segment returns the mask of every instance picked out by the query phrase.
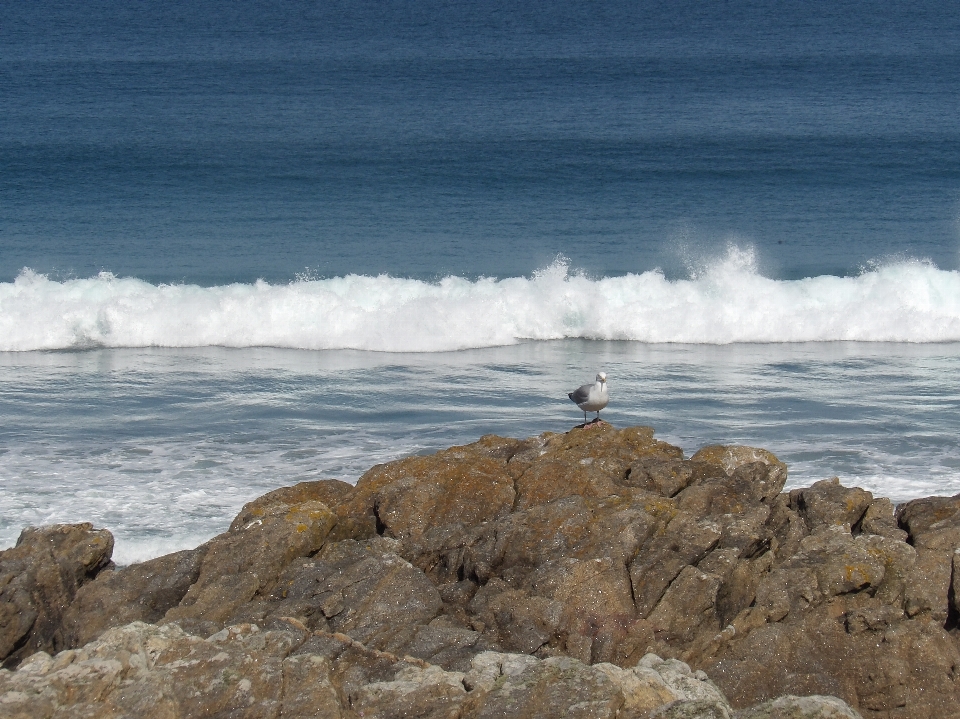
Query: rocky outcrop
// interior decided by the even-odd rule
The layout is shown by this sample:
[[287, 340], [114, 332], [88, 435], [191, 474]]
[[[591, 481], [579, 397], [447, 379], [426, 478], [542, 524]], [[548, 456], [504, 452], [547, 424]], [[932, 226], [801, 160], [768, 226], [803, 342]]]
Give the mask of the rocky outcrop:
[[[344, 713], [376, 694], [384, 705], [408, 706], [408, 716], [482, 715], [521, 710], [507, 701], [565, 702], [581, 695], [587, 716], [750, 716], [856, 716], [900, 718], [953, 717], [960, 700], [960, 649], [956, 626], [960, 499], [930, 498], [899, 507], [834, 479], [783, 493], [788, 468], [768, 451], [745, 447], [709, 446], [685, 460], [680, 449], [656, 440], [651, 429], [592, 424], [569, 432], [519, 440], [490, 436], [470, 445], [376, 466], [356, 483], [309, 482], [273, 492], [245, 506], [228, 531], [196, 549], [125, 568], [108, 568], [77, 588], [58, 618], [59, 643], [37, 649], [77, 648], [131, 621], [149, 622], [204, 642], [231, 626], [259, 626], [262, 636], [293, 632], [301, 643], [292, 652], [325, 658]], [[651, 654], [705, 671], [724, 694], [665, 698], [634, 711], [623, 685], [641, 672]], [[494, 684], [511, 686], [494, 711], [497, 689], [470, 688], [481, 657], [512, 656]], [[404, 658], [405, 673], [356, 673], [354, 655]]]
[[[648, 654], [630, 669], [608, 664], [587, 665], [568, 657], [537, 658], [522, 654], [483, 652], [474, 655], [464, 671], [449, 671], [424, 661], [370, 649], [340, 633], [310, 632], [291, 620], [283, 630], [263, 631], [250, 624], [230, 626], [206, 639], [189, 635], [174, 623], [160, 626], [137, 622], [110, 630], [80, 649], [64, 651], [54, 657], [42, 652], [32, 655], [16, 672], [0, 671], [0, 707], [9, 719], [45, 719], [95, 716], [101, 719], [141, 716], [187, 719], [208, 716], [285, 719], [325, 717], [330, 719], [436, 717], [471, 719], [562, 716], [577, 719], [643, 719], [649, 717], [732, 717], [736, 715], [716, 685], [684, 663]], [[822, 697], [787, 697], [752, 710], [744, 717], [802, 717], [812, 719], [853, 719], [859, 716], [837, 699]]]
[[79, 588], [96, 576], [98, 572], [109, 564], [113, 546], [113, 537], [107, 530], [94, 530], [90, 523], [74, 525], [54, 525], [49, 527], [24, 529], [14, 548], [0, 552], [0, 658], [5, 666], [13, 666], [23, 658], [39, 651], [55, 651], [70, 645], [63, 635], [63, 611], [74, 599]]

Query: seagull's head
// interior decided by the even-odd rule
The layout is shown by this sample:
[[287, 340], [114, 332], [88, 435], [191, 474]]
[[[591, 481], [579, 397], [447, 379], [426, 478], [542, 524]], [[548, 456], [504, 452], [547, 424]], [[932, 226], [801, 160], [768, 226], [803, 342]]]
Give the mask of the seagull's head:
[[605, 384], [606, 380], [606, 374], [603, 372], [599, 372], [596, 377], [596, 381], [602, 384]]

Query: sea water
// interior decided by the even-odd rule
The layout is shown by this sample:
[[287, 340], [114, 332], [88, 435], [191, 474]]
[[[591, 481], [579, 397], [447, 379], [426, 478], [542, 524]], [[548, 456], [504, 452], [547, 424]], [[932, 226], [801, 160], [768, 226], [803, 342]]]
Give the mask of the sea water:
[[949, 3], [629, 3], [316, 3], [42, 2], [0, 7], [0, 546], [10, 546], [24, 525], [89, 520], [117, 534], [117, 561], [130, 562], [196, 544], [225, 529], [241, 504], [271, 489], [311, 478], [355, 480], [374, 463], [472, 441], [487, 432], [521, 436], [565, 430], [584, 418], [565, 394], [606, 370], [613, 400], [603, 416], [616, 425], [646, 424], [689, 454], [707, 443], [745, 443], [769, 448], [789, 464], [791, 487], [834, 476], [896, 500], [960, 492], [960, 122], [960, 9]]

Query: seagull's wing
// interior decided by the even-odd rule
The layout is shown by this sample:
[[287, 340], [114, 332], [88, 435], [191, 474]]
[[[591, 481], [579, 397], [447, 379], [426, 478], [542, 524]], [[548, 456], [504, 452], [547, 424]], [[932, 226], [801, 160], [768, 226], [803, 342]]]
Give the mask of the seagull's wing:
[[580, 387], [576, 390], [568, 394], [568, 396], [572, 401], [578, 405], [588, 400], [590, 392], [593, 386], [588, 384]]

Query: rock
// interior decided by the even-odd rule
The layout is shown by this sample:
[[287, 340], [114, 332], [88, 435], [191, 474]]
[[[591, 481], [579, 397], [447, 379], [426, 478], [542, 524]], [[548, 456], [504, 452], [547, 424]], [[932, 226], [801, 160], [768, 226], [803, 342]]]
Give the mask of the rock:
[[646, 718], [657, 709], [678, 703], [691, 702], [703, 702], [710, 705], [722, 705], [729, 711], [729, 706], [724, 696], [702, 672], [692, 672], [689, 666], [677, 660], [665, 660], [654, 654], [646, 654], [633, 669], [622, 669], [610, 664], [596, 664], [596, 668], [607, 674], [619, 685], [624, 696], [624, 703], [618, 714], [618, 719]]
[[802, 697], [787, 695], [744, 710], [736, 713], [735, 719], [862, 719], [861, 715], [842, 701], [834, 697], [824, 696], [806, 696]]
[[716, 576], [702, 572], [693, 566], [686, 566], [672, 583], [648, 618], [657, 633], [660, 640], [670, 644], [688, 644], [701, 632], [706, 631], [712, 634], [720, 629], [715, 608], [720, 582]]
[[290, 656], [304, 639], [295, 632], [261, 632], [251, 625], [232, 627], [206, 640], [185, 634], [177, 625], [157, 626], [139, 622], [106, 631], [99, 639], [79, 649], [66, 651], [52, 657], [44, 653], [35, 654], [15, 672], [0, 672], [0, 704], [8, 718], [82, 717], [115, 718], [135, 716], [165, 717], [171, 719], [202, 716], [285, 717], [342, 717], [338, 698], [330, 679], [330, 662], [320, 657]]
[[428, 528], [452, 523], [469, 526], [509, 514], [515, 502], [514, 479], [506, 472], [505, 463], [485, 456], [473, 447], [449, 449], [429, 457], [414, 457], [374, 467], [360, 478], [354, 493], [341, 507], [337, 514], [366, 520], [373, 533], [384, 534], [400, 539], [421, 534]]
[[294, 559], [310, 555], [319, 550], [338, 519], [328, 507], [320, 502], [311, 501], [293, 505], [279, 503], [267, 506], [262, 516], [241, 527], [217, 536], [204, 545], [204, 553], [197, 578], [177, 606], [170, 608], [164, 616], [164, 621], [176, 621], [189, 630], [207, 634], [217, 630], [244, 605], [271, 592], [282, 570]]
[[477, 719], [499, 719], [503, 717], [537, 717], [561, 714], [566, 717], [588, 719], [615, 718], [624, 700], [620, 688], [607, 674], [567, 657], [554, 657], [546, 660], [522, 664], [513, 669], [510, 663], [480, 654], [475, 664], [477, 674], [484, 672], [486, 662], [497, 661], [502, 673], [492, 685], [485, 685], [469, 673], [464, 680], [474, 686], [489, 686], [488, 690], [470, 697], [464, 706], [462, 715]]
[[872, 494], [859, 488], [848, 488], [841, 486], [837, 477], [827, 480], [820, 481], [808, 488], [793, 490], [789, 493], [791, 507], [802, 516], [810, 530], [816, 530], [824, 527], [848, 525], [852, 527], [861, 521], [873, 500]]
[[766, 525], [767, 530], [772, 534], [771, 547], [775, 564], [790, 558], [799, 550], [799, 545], [803, 538], [810, 534], [810, 530], [802, 516], [790, 506], [790, 497], [788, 493], [783, 493], [770, 502], [770, 512]]
[[298, 617], [310, 628], [341, 632], [373, 648], [389, 649], [397, 634], [414, 627], [427, 624], [437, 615], [442, 605], [439, 593], [423, 572], [384, 546], [385, 542], [378, 539], [361, 542], [346, 540], [328, 545], [315, 557], [292, 563], [283, 573], [263, 606], [265, 612], [273, 615]]
[[625, 486], [631, 467], [640, 459], [681, 459], [683, 454], [679, 449], [654, 439], [651, 428], [630, 428], [618, 431], [607, 423], [582, 429], [577, 429], [563, 435], [551, 435], [546, 438], [540, 456], [517, 479], [517, 492], [516, 509], [524, 509], [572, 496], [600, 498], [618, 493], [617, 486]]
[[869, 590], [871, 594], [897, 602], [901, 601], [904, 591], [904, 580], [915, 561], [915, 553], [909, 545], [875, 535], [853, 537], [840, 526], [834, 526], [804, 538], [796, 555], [775, 569], [763, 579], [757, 591], [756, 606], [767, 612], [768, 618], [778, 621], [791, 612], [801, 612], [832, 597]]
[[181, 719], [203, 716], [241, 716], [251, 719], [344, 718], [459, 717], [469, 719], [510, 716], [529, 717], [555, 716], [620, 719], [643, 719], [666, 704], [699, 703], [729, 708], [719, 690], [700, 672], [692, 672], [686, 664], [649, 654], [630, 670], [607, 664], [590, 666], [565, 656], [541, 660], [526, 655], [486, 652], [476, 654], [465, 672], [453, 672], [425, 662], [371, 649], [342, 634], [304, 631], [291, 622], [284, 630], [265, 632], [250, 624], [230, 626], [206, 639], [191, 636], [174, 624], [159, 626], [138, 622], [106, 631], [100, 638], [78, 649], [65, 651], [53, 657], [43, 652], [31, 656], [16, 672], [0, 671], [0, 706], [10, 719], [69, 719], [85, 717], [116, 719], [135, 715]]
[[911, 575], [916, 553], [910, 545], [878, 535], [851, 536], [842, 525], [833, 525], [802, 539], [798, 553], [763, 576], [756, 593], [756, 606], [745, 608], [709, 647], [693, 648], [690, 660], [710, 674], [736, 707], [744, 707], [785, 694], [830, 694], [871, 716], [896, 711], [895, 716], [951, 716], [959, 690], [957, 671], [960, 661], [957, 644], [942, 627], [930, 622], [910, 621], [904, 612], [905, 585]]
[[629, 566], [635, 604], [640, 617], [646, 618], [654, 609], [670, 585], [686, 566], [697, 564], [716, 546], [722, 535], [721, 529], [715, 522], [700, 520], [686, 513], [678, 513], [661, 531], [650, 536]]
[[338, 480], [319, 480], [299, 483], [289, 487], [282, 487], [245, 504], [229, 527], [229, 531], [239, 531], [251, 523], [266, 516], [270, 508], [279, 505], [293, 506], [307, 502], [320, 502], [332, 509], [351, 496], [354, 491], [354, 486]]
[[[205, 637], [235, 626], [243, 637], [285, 637], [292, 649], [263, 654], [252, 638], [238, 651], [274, 667], [302, 688], [301, 712], [331, 686], [342, 716], [428, 716], [535, 715], [550, 704], [579, 701], [569, 712], [595, 716], [726, 716], [762, 704], [767, 712], [844, 711], [843, 705], [795, 696], [835, 696], [868, 718], [911, 719], [952, 717], [960, 700], [960, 648], [956, 633], [960, 579], [960, 497], [919, 499], [894, 511], [890, 502], [832, 480], [783, 493], [786, 467], [767, 451], [742, 446], [708, 446], [686, 461], [678, 448], [656, 441], [650, 428], [617, 429], [605, 424], [522, 440], [488, 436], [473, 444], [373, 467], [357, 484], [310, 482], [274, 491], [246, 505], [228, 531], [195, 550], [84, 578], [75, 588], [72, 605], [45, 625], [60, 647], [79, 647], [130, 619], [180, 626], [185, 633], [173, 644], [207, 662]], [[291, 701], [251, 679], [249, 705], [271, 717]], [[210, 711], [234, 712], [233, 705], [220, 696]], [[728, 699], [691, 666], [709, 673]], [[21, 631], [21, 644], [33, 640], [29, 625]], [[11, 593], [21, 580], [8, 571]]]
[[960, 495], [952, 497], [932, 497], [915, 500], [900, 507], [896, 514], [900, 526], [908, 532], [910, 541], [917, 551], [917, 562], [907, 581], [906, 610], [909, 616], [925, 616], [940, 624], [946, 623], [951, 610], [951, 593], [954, 553], [960, 546]]
[[90, 523], [72, 525], [56, 525], [40, 528], [25, 528], [13, 548], [0, 552], [0, 659], [5, 667], [14, 666], [25, 657], [37, 651], [55, 651], [66, 646], [61, 624], [63, 611], [73, 600], [79, 588], [92, 579], [109, 564], [113, 548], [113, 536], [106, 530], [95, 530]]
[[745, 482], [751, 486], [753, 496], [760, 501], [770, 500], [778, 495], [784, 487], [788, 473], [786, 465], [767, 450], [737, 445], [729, 446], [714, 445], [702, 448], [691, 457], [691, 461], [710, 463], [720, 466], [727, 475]]
[[692, 701], [677, 701], [658, 709], [650, 714], [651, 719], [730, 719], [731, 713], [728, 706], [713, 702], [698, 700]]
[[622, 480], [622, 484], [652, 492], [665, 497], [672, 497], [696, 481], [719, 474], [716, 465], [705, 463], [696, 463], [679, 459], [671, 459], [656, 455], [637, 460], [631, 464], [626, 477]]
[[867, 534], [874, 534], [905, 542], [909, 534], [899, 527], [896, 520], [892, 502], [886, 498], [876, 498], [868, 506], [858, 525], [854, 525], [854, 530]]
[[178, 605], [193, 583], [197, 581], [206, 551], [205, 546], [195, 550], [185, 550], [119, 569], [102, 571], [95, 580], [84, 584], [64, 614], [63, 627], [65, 646], [75, 647], [82, 646], [95, 638], [108, 628], [125, 625], [134, 621], [159, 622], [168, 610]]

